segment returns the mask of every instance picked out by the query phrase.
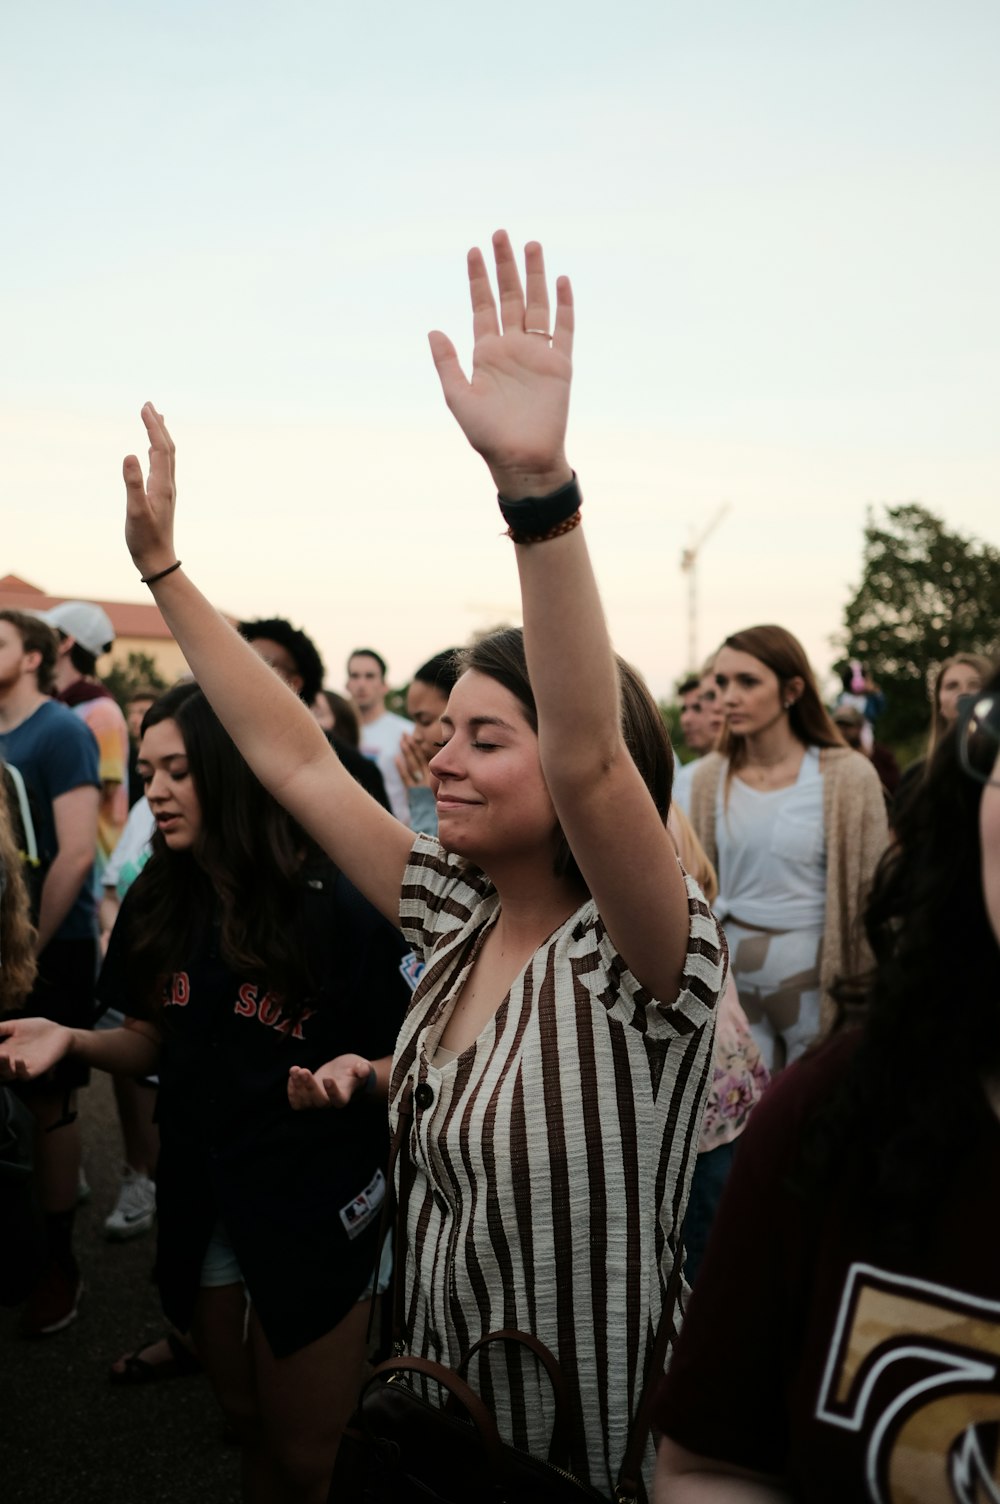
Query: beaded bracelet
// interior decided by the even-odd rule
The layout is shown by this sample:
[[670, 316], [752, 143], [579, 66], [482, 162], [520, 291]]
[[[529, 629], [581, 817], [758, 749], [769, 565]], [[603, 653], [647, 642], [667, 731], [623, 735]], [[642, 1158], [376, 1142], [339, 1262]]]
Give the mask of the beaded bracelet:
[[552, 530], [578, 513], [583, 501], [576, 475], [574, 471], [571, 480], [554, 492], [542, 497], [529, 497], [514, 501], [508, 500], [498, 495], [498, 503], [504, 519], [508, 526], [508, 535], [518, 542], [540, 541], [559, 535]]
[[528, 545], [550, 540], [563, 535], [575, 529], [581, 522], [581, 513], [578, 508], [573, 515], [556, 524], [547, 531], [539, 534], [527, 534], [517, 531], [512, 527], [508, 527], [506, 534], [514, 543], [521, 545]]

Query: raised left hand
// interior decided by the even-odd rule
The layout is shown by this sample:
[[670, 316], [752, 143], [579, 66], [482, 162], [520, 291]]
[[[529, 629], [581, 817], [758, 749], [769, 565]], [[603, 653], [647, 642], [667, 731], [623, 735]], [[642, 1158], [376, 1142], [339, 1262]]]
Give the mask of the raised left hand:
[[142, 575], [149, 576], [169, 567], [176, 559], [173, 537], [174, 510], [176, 498], [175, 475], [175, 448], [162, 416], [148, 401], [140, 411], [149, 439], [149, 468], [148, 483], [144, 484], [141, 464], [135, 455], [128, 455], [122, 464], [126, 490], [126, 542], [133, 560]]
[[500, 306], [498, 311], [482, 252], [477, 247], [468, 253], [468, 270], [474, 333], [472, 379], [466, 379], [452, 341], [439, 330], [428, 335], [446, 402], [470, 443], [485, 458], [500, 493], [508, 499], [547, 494], [567, 483], [572, 473], [565, 457], [565, 435], [568, 415], [573, 334], [573, 301], [568, 277], [556, 280], [557, 307], [552, 329], [542, 247], [534, 241], [525, 246], [526, 286], [522, 285], [508, 233], [499, 230], [492, 237]]

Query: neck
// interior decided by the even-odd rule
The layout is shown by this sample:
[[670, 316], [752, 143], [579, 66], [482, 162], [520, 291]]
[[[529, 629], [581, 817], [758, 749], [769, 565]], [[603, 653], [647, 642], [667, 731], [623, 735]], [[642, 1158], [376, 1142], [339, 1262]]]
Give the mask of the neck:
[[499, 869], [493, 868], [488, 874], [497, 890], [500, 901], [500, 915], [497, 922], [498, 931], [507, 943], [526, 946], [534, 950], [586, 900], [586, 891], [578, 883], [553, 876], [551, 853], [546, 853], [544, 858], [536, 862], [517, 862]]
[[769, 766], [778, 764], [790, 758], [802, 749], [802, 744], [791, 729], [787, 715], [782, 711], [772, 723], [745, 737], [746, 753], [744, 766]]
[[73, 665], [68, 656], [59, 656], [56, 661], [54, 687], [57, 694], [61, 694], [71, 686], [83, 678]]
[[12, 730], [21, 723], [49, 697], [39, 691], [36, 680], [32, 678], [21, 680], [5, 694], [0, 696], [0, 729], [7, 731]]
[[370, 707], [364, 708], [357, 707], [359, 718], [362, 724], [367, 725], [371, 724], [381, 718], [385, 713], [385, 704], [382, 702]]

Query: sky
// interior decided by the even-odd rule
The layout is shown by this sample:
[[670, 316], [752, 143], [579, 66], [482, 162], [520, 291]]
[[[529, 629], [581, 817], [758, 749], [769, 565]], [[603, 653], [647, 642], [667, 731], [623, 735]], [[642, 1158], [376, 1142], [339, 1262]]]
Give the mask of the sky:
[[866, 508], [919, 500], [956, 530], [999, 542], [998, 461], [1000, 10], [988, 0], [843, 0], [823, 7], [782, 0], [624, 3], [380, 4], [180, 0], [159, 11], [111, 0], [8, 8], [0, 29], [2, 249], [0, 399], [0, 566], [57, 595], [143, 600], [122, 536], [121, 456], [144, 444], [138, 409], [150, 397], [164, 411], [178, 447], [178, 551], [189, 573], [221, 608], [237, 616], [286, 615], [316, 638], [337, 688], [351, 647], [377, 646], [399, 684], [431, 653], [518, 613], [516, 574], [487, 473], [444, 409], [425, 336], [444, 328], [467, 360], [471, 345], [463, 258], [498, 226], [544, 244], [549, 271], [572, 276], [578, 317], [568, 453], [584, 487], [586, 527], [615, 643], [665, 696], [688, 664], [688, 584], [679, 557], [727, 507], [699, 554], [696, 653], [706, 656], [727, 632], [771, 619], [799, 634], [823, 677], [860, 564]]

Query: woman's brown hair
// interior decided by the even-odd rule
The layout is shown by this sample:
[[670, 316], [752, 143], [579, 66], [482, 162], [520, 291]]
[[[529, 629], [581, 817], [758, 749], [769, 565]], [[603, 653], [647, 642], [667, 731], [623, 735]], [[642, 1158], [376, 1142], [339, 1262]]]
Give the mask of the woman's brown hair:
[[19, 1007], [31, 989], [36, 976], [35, 947], [37, 937], [30, 918], [29, 898], [22, 870], [22, 855], [18, 848], [9, 811], [4, 783], [0, 780], [0, 1012]]
[[[847, 745], [821, 700], [814, 673], [801, 643], [788, 630], [776, 625], [759, 625], [738, 632], [726, 638], [720, 647], [746, 653], [757, 659], [776, 675], [782, 695], [790, 680], [802, 679], [803, 690], [788, 710], [790, 730], [805, 747], [841, 747]], [[718, 749], [728, 760], [730, 774], [745, 764], [747, 755], [746, 738], [735, 733], [726, 724], [721, 735]]]
[[151, 839], [152, 854], [129, 893], [131, 931], [125, 976], [138, 995], [158, 1007], [169, 974], [186, 966], [217, 923], [220, 955], [228, 967], [282, 995], [287, 1013], [296, 1014], [313, 988], [303, 916], [306, 860], [316, 860], [321, 854], [288, 813], [262, 788], [197, 686], [183, 683], [164, 694], [145, 714], [141, 732], [166, 720], [174, 721], [182, 738], [201, 811], [201, 829], [191, 851], [171, 851], [158, 830]]
[[[625, 744], [664, 823], [670, 807], [674, 765], [673, 751], [661, 714], [642, 676], [627, 662], [616, 655], [619, 689], [621, 730]], [[475, 670], [500, 683], [519, 701], [533, 730], [537, 732], [537, 709], [527, 670], [522, 628], [502, 628], [483, 637], [455, 654], [459, 671]], [[570, 877], [586, 890], [586, 884], [565, 837], [560, 828], [555, 848], [554, 869], [556, 877]]]
[[949, 724], [941, 719], [939, 704], [941, 686], [947, 672], [954, 666], [963, 665], [973, 668], [979, 675], [981, 684], [985, 684], [993, 671], [993, 666], [990, 659], [984, 655], [963, 652], [951, 656], [943, 661], [930, 683], [929, 696], [931, 703], [931, 723], [928, 746], [928, 753], [933, 752], [949, 728]]

